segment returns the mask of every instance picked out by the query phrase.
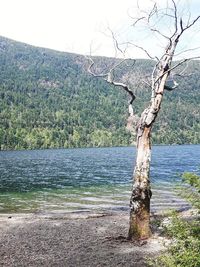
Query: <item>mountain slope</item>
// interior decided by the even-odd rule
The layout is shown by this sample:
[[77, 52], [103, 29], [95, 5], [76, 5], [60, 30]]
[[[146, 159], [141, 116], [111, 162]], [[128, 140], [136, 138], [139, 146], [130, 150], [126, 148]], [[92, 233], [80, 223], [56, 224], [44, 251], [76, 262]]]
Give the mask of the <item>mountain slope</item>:
[[[127, 117], [127, 104], [128, 96], [118, 88], [114, 88], [102, 80], [90, 76], [87, 72], [87, 62], [83, 56], [74, 54], [57, 52], [47, 49], [35, 47], [0, 37], [0, 139], [1, 149], [24, 149], [62, 147], [76, 147], [128, 145], [134, 139], [126, 129]], [[199, 133], [200, 129], [200, 112], [198, 106], [200, 99], [200, 75], [198, 70], [199, 62], [190, 64], [190, 70], [194, 74], [180, 81], [180, 87], [174, 92], [167, 92], [159, 119], [154, 128], [153, 139], [154, 143], [200, 143]], [[134, 66], [132, 61], [127, 65], [121, 66], [116, 74], [118, 78], [126, 79], [130, 77], [131, 86], [138, 97], [134, 103], [134, 110], [140, 113], [148, 102], [150, 90], [140, 83], [141, 77], [150, 72], [154, 62], [147, 60], [139, 60]], [[114, 59], [104, 58], [96, 58], [97, 65], [105, 68], [112, 63]]]

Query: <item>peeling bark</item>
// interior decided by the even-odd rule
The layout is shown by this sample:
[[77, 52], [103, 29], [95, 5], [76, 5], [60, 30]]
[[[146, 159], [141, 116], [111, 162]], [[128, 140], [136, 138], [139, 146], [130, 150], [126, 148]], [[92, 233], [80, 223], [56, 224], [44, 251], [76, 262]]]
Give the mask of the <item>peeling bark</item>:
[[[134, 180], [130, 202], [130, 225], [128, 237], [130, 239], [147, 239], [151, 234], [149, 223], [150, 219], [150, 201], [152, 193], [151, 192], [149, 176], [151, 153], [150, 137], [151, 127], [145, 127], [141, 136], [138, 136], [138, 143], [136, 164], [134, 172]], [[142, 125], [139, 126], [142, 127]]]
[[[137, 150], [136, 161], [133, 178], [133, 184], [132, 193], [130, 201], [130, 224], [128, 236], [128, 239], [139, 240], [143, 239], [147, 239], [151, 236], [150, 223], [150, 200], [152, 195], [150, 183], [150, 172], [151, 150], [151, 132], [153, 124], [156, 118], [159, 111], [163, 95], [161, 92], [161, 89], [163, 93], [164, 87], [164, 83], [162, 82], [159, 87], [159, 93], [157, 93], [155, 99], [151, 104], [149, 108], [145, 109], [140, 118], [137, 128]], [[167, 79], [167, 75], [164, 75], [162, 79]]]
[[153, 124], [159, 112], [163, 96], [165, 85], [167, 79], [169, 74], [169, 70], [176, 45], [172, 44], [168, 49], [165, 56], [163, 61], [161, 61], [157, 71], [157, 75], [153, 90], [155, 92], [154, 97], [151, 102], [150, 106], [144, 110], [138, 123], [137, 130], [137, 151], [136, 162], [133, 177], [133, 184], [132, 193], [130, 201], [130, 224], [129, 228], [128, 239], [133, 240], [138, 240], [147, 239], [151, 236], [150, 223], [150, 200], [152, 195], [150, 183], [150, 175], [151, 147], [151, 142], [150, 137]]

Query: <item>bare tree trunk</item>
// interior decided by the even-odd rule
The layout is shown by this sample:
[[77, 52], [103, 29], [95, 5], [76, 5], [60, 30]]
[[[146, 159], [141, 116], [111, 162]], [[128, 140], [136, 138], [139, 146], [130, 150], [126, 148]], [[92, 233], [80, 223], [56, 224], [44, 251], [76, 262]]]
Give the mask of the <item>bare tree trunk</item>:
[[130, 225], [128, 237], [130, 239], [146, 239], [151, 236], [150, 223], [150, 201], [152, 193], [151, 192], [149, 176], [150, 165], [151, 153], [151, 146], [150, 141], [151, 127], [145, 127], [140, 137], [139, 135], [142, 125], [139, 125], [138, 129], [137, 146], [137, 152], [136, 163], [134, 173], [134, 180], [130, 204], [131, 211], [130, 212]]
[[151, 104], [142, 114], [137, 127], [137, 151], [135, 167], [133, 177], [133, 184], [132, 193], [130, 201], [130, 224], [129, 228], [128, 239], [137, 240], [147, 239], [151, 236], [150, 223], [150, 200], [152, 195], [150, 183], [150, 172], [151, 150], [151, 134], [152, 126], [155, 120], [160, 109], [161, 104], [166, 80], [167, 80], [168, 74], [162, 66], [162, 70], [159, 74], [161, 78], [159, 83], [156, 89], [156, 95], [153, 100]]

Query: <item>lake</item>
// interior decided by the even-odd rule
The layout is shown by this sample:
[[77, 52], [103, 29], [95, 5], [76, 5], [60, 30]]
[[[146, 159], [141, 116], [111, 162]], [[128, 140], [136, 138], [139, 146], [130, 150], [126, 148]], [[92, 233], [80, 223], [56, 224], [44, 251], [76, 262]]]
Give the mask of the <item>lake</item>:
[[[128, 209], [132, 180], [132, 175], [135, 158], [135, 147], [115, 147], [111, 148], [60, 149], [20, 151], [0, 151], [0, 213], [19, 212], [65, 212], [74, 211], [109, 210], [111, 211]], [[178, 145], [176, 146], [153, 146], [152, 151], [151, 178], [153, 191], [153, 195], [151, 209], [154, 211], [173, 208], [186, 208], [188, 205], [184, 200], [178, 197], [174, 191], [175, 184], [180, 174], [186, 171], [194, 172], [199, 172], [200, 162], [200, 145]]]

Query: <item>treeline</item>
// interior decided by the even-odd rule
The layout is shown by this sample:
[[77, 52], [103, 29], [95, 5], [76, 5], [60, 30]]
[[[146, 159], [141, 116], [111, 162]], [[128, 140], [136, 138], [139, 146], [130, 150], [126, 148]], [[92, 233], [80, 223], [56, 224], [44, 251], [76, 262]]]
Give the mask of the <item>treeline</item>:
[[[76, 54], [63, 53], [41, 48], [37, 48], [1, 37], [0, 42], [0, 150], [14, 149], [54, 148], [61, 147], [69, 148], [74, 147], [88, 147], [128, 145], [133, 141], [133, 137], [126, 129], [128, 96], [121, 90], [108, 85], [105, 81], [91, 77], [86, 70], [87, 63], [84, 57]], [[153, 138], [153, 143], [200, 143], [200, 117], [198, 105], [200, 101], [198, 63], [193, 63], [190, 67], [194, 73], [191, 77], [181, 80], [179, 89], [173, 92], [167, 92], [160, 117], [154, 129]], [[140, 113], [149, 100], [150, 90], [141, 83], [141, 77], [151, 71], [152, 61], [146, 60], [139, 60], [135, 66], [130, 62], [118, 69], [117, 78], [121, 79], [130, 78], [131, 86], [137, 97], [134, 104], [134, 111]], [[112, 64], [113, 59], [97, 58], [97, 64], [105, 69]]]

